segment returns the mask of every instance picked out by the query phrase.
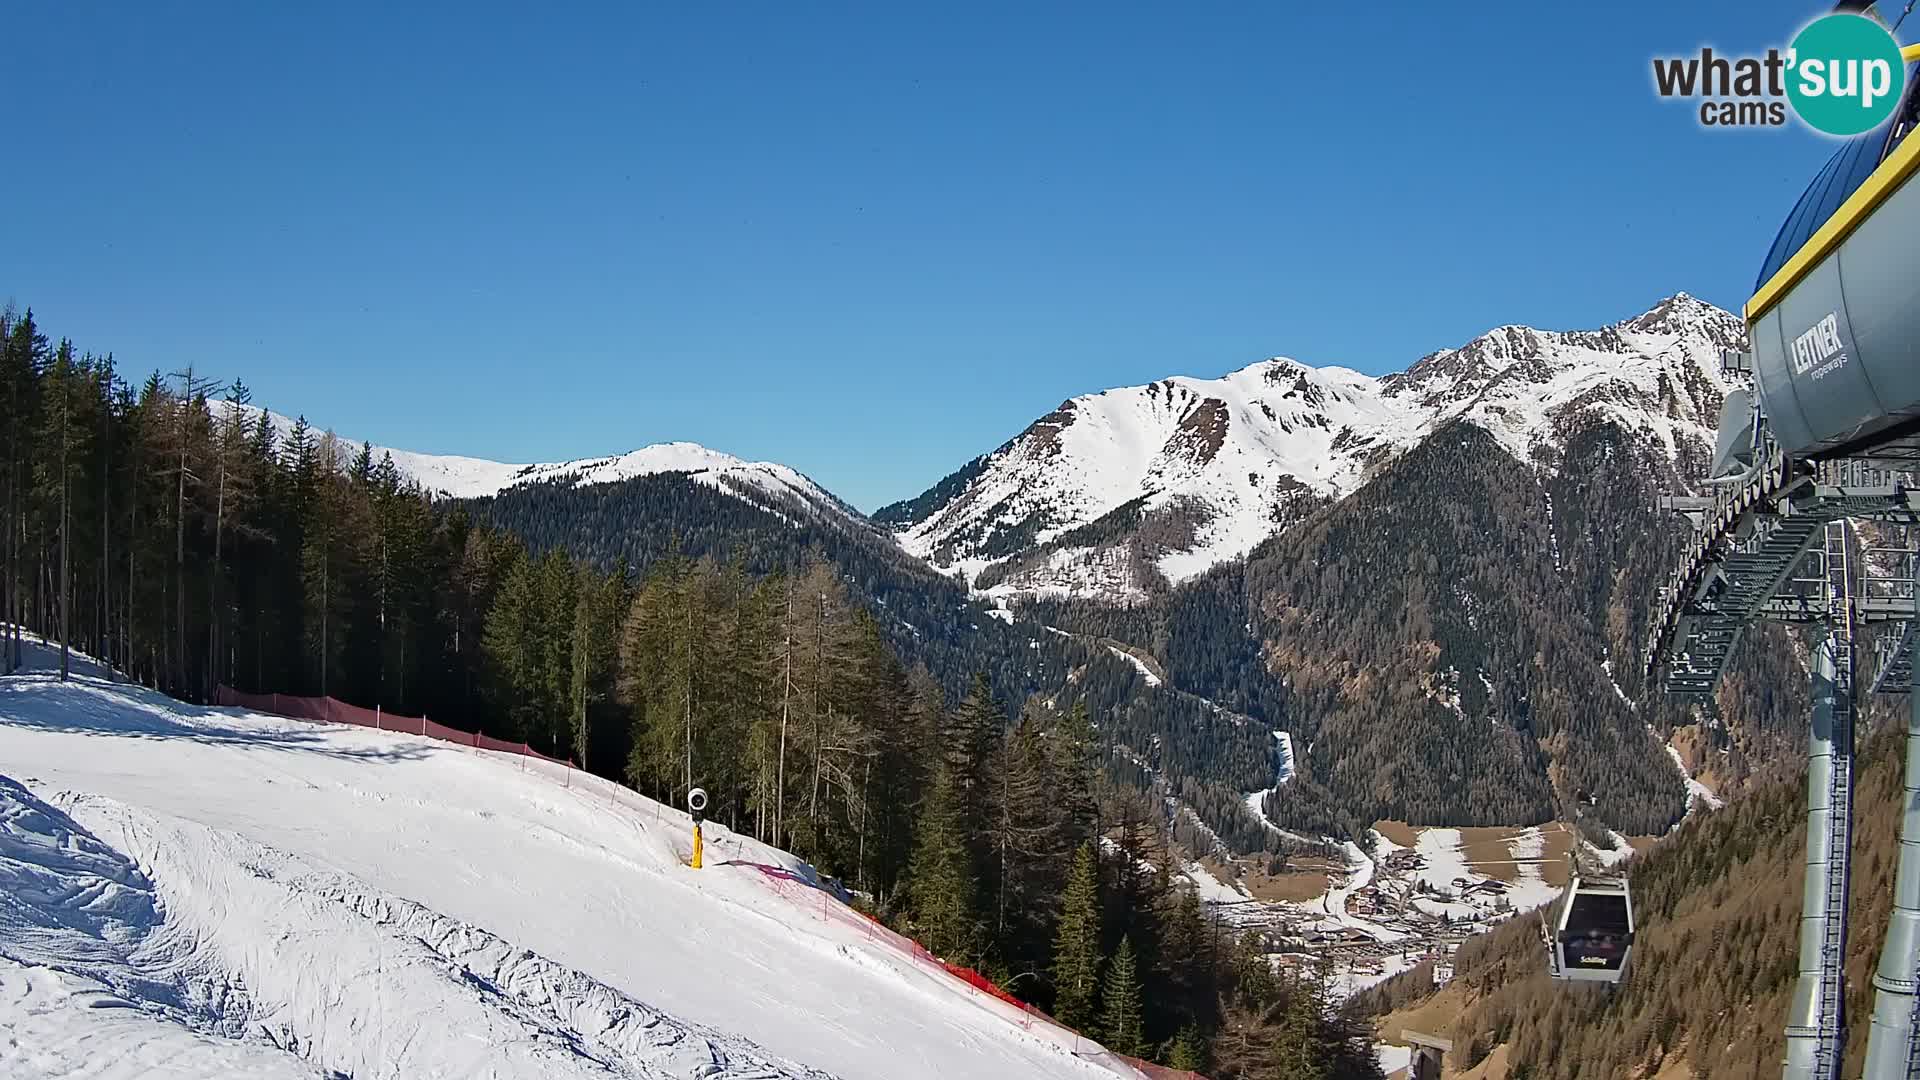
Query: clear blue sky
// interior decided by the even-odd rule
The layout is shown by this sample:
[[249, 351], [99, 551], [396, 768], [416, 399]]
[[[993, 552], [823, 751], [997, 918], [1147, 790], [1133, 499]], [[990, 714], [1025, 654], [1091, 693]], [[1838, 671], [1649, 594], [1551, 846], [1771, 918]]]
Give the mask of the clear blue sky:
[[1828, 149], [1805, 131], [1703, 132], [1687, 106], [1654, 99], [1650, 56], [1781, 44], [1820, 8], [1808, 3], [1692, 0], [1592, 5], [1219, 4], [1203, 15], [1154, 4], [886, 4], [574, 5], [393, 5], [30, 3], [10, 7], [0, 85], [0, 299], [33, 306], [45, 326], [140, 373], [185, 365], [250, 382], [259, 402], [386, 445], [520, 461], [573, 458], [677, 438], [797, 466], [863, 509], [917, 492], [1074, 394], [1177, 374], [1216, 375], [1275, 353], [1384, 373], [1501, 323], [1589, 327], [1629, 315], [1680, 289], [1732, 308], [1743, 301], [1774, 230]]

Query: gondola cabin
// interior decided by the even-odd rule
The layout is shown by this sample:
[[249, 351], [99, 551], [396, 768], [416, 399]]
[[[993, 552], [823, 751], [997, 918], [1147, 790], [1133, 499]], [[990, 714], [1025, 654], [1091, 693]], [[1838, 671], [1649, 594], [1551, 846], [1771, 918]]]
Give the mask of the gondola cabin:
[[1575, 876], [1570, 884], [1549, 944], [1553, 952], [1550, 968], [1554, 977], [1561, 980], [1617, 984], [1624, 974], [1634, 938], [1634, 921], [1629, 887], [1625, 879], [1604, 879]]
[[1909, 63], [1906, 96], [1888, 124], [1843, 143], [1810, 185], [1781, 228], [1759, 274], [1756, 291], [1745, 308], [1757, 391], [1775, 443], [1792, 456], [1814, 458], [1848, 456], [1897, 445], [1920, 451], [1920, 244], [1920, 183], [1913, 182], [1920, 165], [1920, 62], [1920, 46], [1908, 46], [1902, 54]]

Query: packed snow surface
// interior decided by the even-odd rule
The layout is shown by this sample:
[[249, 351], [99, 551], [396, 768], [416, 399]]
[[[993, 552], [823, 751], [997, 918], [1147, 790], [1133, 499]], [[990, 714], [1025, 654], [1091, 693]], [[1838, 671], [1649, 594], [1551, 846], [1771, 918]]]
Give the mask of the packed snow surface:
[[804, 863], [713, 825], [703, 871], [685, 867], [690, 825], [683, 815], [600, 782], [418, 737], [198, 707], [86, 676], [67, 683], [35, 674], [0, 679], [0, 1076], [148, 1077], [959, 1077], [1138, 1075], [1093, 1045], [985, 996], [887, 942], [812, 883]]

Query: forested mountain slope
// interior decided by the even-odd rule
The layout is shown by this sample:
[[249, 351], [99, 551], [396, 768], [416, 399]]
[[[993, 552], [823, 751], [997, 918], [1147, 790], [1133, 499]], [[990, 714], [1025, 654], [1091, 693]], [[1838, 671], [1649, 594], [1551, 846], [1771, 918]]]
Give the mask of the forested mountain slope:
[[[877, 615], [890, 644], [956, 694], [974, 671], [985, 671], [1003, 702], [1035, 695], [1090, 704], [1122, 774], [1176, 795], [1233, 848], [1258, 849], [1267, 833], [1244, 811], [1244, 798], [1273, 781], [1273, 731], [1289, 731], [1302, 751], [1298, 778], [1272, 797], [1269, 813], [1302, 831], [1357, 835], [1381, 816], [1432, 824], [1532, 823], [1553, 818], [1577, 800], [1623, 832], [1660, 833], [1685, 811], [1685, 785], [1663, 743], [1697, 716], [1640, 693], [1639, 656], [1649, 601], [1678, 543], [1678, 521], [1655, 510], [1660, 494], [1692, 488], [1704, 468], [1721, 387], [1707, 357], [1729, 336], [1730, 315], [1681, 295], [1634, 319], [1597, 331], [1553, 334], [1509, 328], [1431, 356], [1370, 391], [1446, 421], [1405, 440], [1377, 442], [1364, 468], [1340, 466], [1351, 487], [1294, 489], [1276, 536], [1169, 591], [1104, 593], [1008, 603], [992, 580], [1012, 562], [990, 564], [971, 589], [894, 544], [881, 525], [855, 516], [783, 513], [672, 472], [601, 484], [525, 481], [475, 504], [476, 512], [540, 548], [559, 547], [608, 567], [620, 558], [641, 569], [669, 550], [741, 562], [753, 573], [797, 565], [808, 551], [829, 558]], [[1700, 744], [1718, 778], [1737, 782], [1770, 757], [1798, 711], [1798, 657], [1778, 633], [1750, 640]], [[1069, 531], [995, 530], [992, 551], [1048, 561], [1069, 541], [1154, 535], [1152, 500], [1132, 499]], [[1006, 455], [988, 455], [914, 502], [879, 512], [881, 523], [961, 504]], [[1313, 416], [1331, 416], [1341, 395], [1269, 387]], [[1071, 472], [1083, 463], [1062, 449], [1049, 466]], [[1183, 384], [1169, 383], [1147, 397], [1166, 406]]]
[[[1037, 618], [1141, 645], [1161, 660], [1173, 686], [1250, 713], [1258, 722], [1293, 734], [1300, 774], [1268, 799], [1269, 815], [1299, 829], [1357, 834], [1379, 817], [1455, 826], [1552, 820], [1578, 799], [1615, 828], [1639, 834], [1663, 832], [1684, 811], [1684, 789], [1663, 744], [1672, 728], [1700, 719], [1639, 686], [1639, 654], [1650, 601], [1680, 534], [1655, 508], [1660, 492], [1680, 488], [1701, 465], [1694, 447], [1673, 463], [1664, 449], [1605, 419], [1583, 415], [1558, 432], [1557, 452], [1520, 464], [1485, 428], [1462, 421], [1448, 425], [1380, 471], [1365, 487], [1262, 545], [1244, 563], [1226, 564], [1151, 604], [1124, 609], [1086, 602], [1037, 604]], [[1742, 778], [1774, 756], [1804, 707], [1800, 658], [1783, 633], [1767, 631], [1747, 640], [1704, 741], [1723, 777]]]
[[748, 575], [797, 571], [812, 558], [823, 558], [872, 615], [881, 634], [907, 665], [924, 665], [950, 699], [959, 701], [975, 673], [985, 674], [997, 700], [1010, 710], [1034, 694], [1061, 706], [1082, 701], [1096, 720], [1115, 778], [1142, 790], [1156, 786], [1198, 812], [1207, 829], [1240, 851], [1268, 849], [1278, 841], [1243, 812], [1243, 793], [1270, 784], [1273, 768], [1271, 736], [1260, 725], [1190, 695], [1157, 691], [1133, 664], [1097, 643], [1050, 631], [1043, 624], [969, 594], [962, 584], [901, 551], [885, 533], [858, 521], [785, 516], [672, 473], [590, 486], [535, 482], [468, 504], [475, 517], [520, 536], [535, 551], [562, 550], [607, 569], [622, 562], [641, 574], [671, 554], [738, 564]]
[[[1504, 1046], [1505, 1077], [1547, 1080], [1690, 1075], [1715, 1080], [1775, 1075], [1784, 1054], [1783, 1024], [1794, 981], [1805, 845], [1805, 772], [1766, 783], [1719, 811], [1689, 820], [1631, 867], [1638, 931], [1629, 976], [1613, 994], [1554, 984], [1547, 976], [1537, 922], [1521, 918], [1460, 950], [1453, 982], [1441, 993], [1398, 979], [1362, 999], [1362, 1004], [1381, 1013], [1435, 1003], [1427, 1015], [1454, 1014], [1455, 1069], [1479, 1065]], [[1846, 1008], [1850, 1026], [1844, 1075], [1860, 1076], [1871, 1008], [1871, 976], [1887, 928], [1901, 816], [1901, 733], [1891, 730], [1864, 743], [1856, 790], [1856, 819]]]

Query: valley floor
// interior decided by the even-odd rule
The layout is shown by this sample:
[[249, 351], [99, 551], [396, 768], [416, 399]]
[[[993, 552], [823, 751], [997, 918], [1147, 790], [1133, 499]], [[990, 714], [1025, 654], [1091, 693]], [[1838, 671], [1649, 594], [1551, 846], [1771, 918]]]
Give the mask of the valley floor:
[[890, 945], [807, 880], [810, 870], [788, 856], [714, 826], [701, 872], [684, 866], [690, 832], [684, 815], [603, 783], [412, 736], [191, 706], [89, 675], [64, 685], [45, 675], [0, 678], [0, 1075], [164, 1077], [1088, 1077], [1139, 1075], [1094, 1045], [1020, 1014]]

